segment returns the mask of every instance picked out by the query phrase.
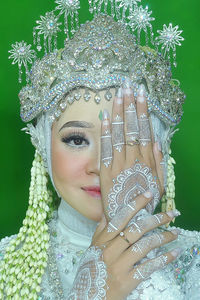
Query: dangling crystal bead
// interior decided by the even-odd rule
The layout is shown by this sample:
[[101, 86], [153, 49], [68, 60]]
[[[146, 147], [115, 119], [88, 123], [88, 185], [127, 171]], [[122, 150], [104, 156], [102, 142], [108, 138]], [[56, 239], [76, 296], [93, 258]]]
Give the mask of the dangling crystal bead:
[[68, 96], [67, 100], [69, 104], [72, 104], [74, 101], [75, 100], [73, 95], [69, 95], [71, 96]]
[[94, 98], [95, 101], [98, 105], [100, 103], [101, 99], [99, 95], [100, 94], [96, 94]]
[[67, 105], [67, 103], [66, 102], [62, 102], [60, 105], [61, 110], [64, 111]]
[[108, 101], [110, 101], [112, 97], [112, 92], [111, 94], [110, 90], [107, 90], [106, 94], [105, 95], [105, 99]]
[[50, 115], [49, 117], [49, 121], [52, 122], [54, 122], [56, 118], [55, 117], [54, 115]]
[[57, 110], [54, 115], [55, 115], [56, 119], [57, 118], [61, 115], [61, 111], [59, 110]]
[[84, 99], [85, 101], [89, 101], [91, 97], [91, 95], [88, 90], [86, 90], [84, 95]]
[[80, 100], [81, 96], [81, 93], [78, 91], [76, 91], [74, 95], [74, 97], [77, 101]]

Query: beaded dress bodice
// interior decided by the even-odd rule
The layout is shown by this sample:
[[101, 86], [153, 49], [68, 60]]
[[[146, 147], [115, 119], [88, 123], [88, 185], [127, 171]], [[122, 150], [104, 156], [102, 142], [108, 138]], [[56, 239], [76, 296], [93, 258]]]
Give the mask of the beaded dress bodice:
[[[73, 285], [73, 282], [76, 275], [80, 259], [86, 250], [91, 245], [91, 240], [97, 224], [81, 215], [62, 200], [57, 212], [49, 223], [50, 238], [49, 257], [48, 263], [41, 285], [41, 291], [38, 300], [57, 300], [68, 299], [68, 295]], [[156, 300], [160, 299], [175, 300], [200, 300], [200, 232], [182, 230], [177, 240], [160, 249], [152, 251], [148, 254], [149, 258], [176, 247], [184, 248], [181, 256], [173, 263], [161, 270], [153, 273], [149, 278], [141, 283], [126, 299], [131, 300], [135, 299], [142, 300]], [[0, 258], [3, 258], [4, 250], [8, 243], [14, 236], [3, 238], [0, 244]]]

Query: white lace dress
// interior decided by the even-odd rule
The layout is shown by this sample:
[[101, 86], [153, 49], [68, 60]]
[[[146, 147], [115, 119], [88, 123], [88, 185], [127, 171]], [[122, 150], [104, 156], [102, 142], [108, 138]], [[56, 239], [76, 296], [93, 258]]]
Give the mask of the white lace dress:
[[[61, 201], [58, 212], [50, 222], [49, 227], [51, 235], [51, 239], [49, 251], [49, 261], [42, 282], [41, 292], [38, 300], [44, 300], [67, 299], [77, 272], [78, 264], [84, 252], [90, 245], [92, 236], [96, 227], [96, 223], [87, 219], [78, 213], [63, 201]], [[168, 300], [200, 300], [200, 232], [182, 230], [177, 240], [158, 250], [154, 250], [149, 254], [149, 258], [173, 248], [180, 247], [184, 249], [182, 255], [173, 263], [161, 270], [153, 273], [150, 278], [140, 284], [127, 298], [127, 300], [159, 300], [163, 299]], [[0, 246], [0, 259], [3, 258], [4, 250], [13, 236], [1, 239]]]

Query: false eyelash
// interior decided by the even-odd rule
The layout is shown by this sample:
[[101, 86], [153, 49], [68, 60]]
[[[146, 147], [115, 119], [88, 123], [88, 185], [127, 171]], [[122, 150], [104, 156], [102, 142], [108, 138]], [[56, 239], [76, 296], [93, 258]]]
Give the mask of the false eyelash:
[[87, 138], [86, 137], [85, 133], [77, 131], [76, 131], [69, 133], [67, 136], [62, 138], [62, 142], [63, 142], [69, 146], [72, 147], [80, 148], [85, 146], [83, 145], [72, 145], [68, 144], [73, 140], [78, 139], [80, 139], [86, 142], [87, 145], [89, 145], [89, 142]]

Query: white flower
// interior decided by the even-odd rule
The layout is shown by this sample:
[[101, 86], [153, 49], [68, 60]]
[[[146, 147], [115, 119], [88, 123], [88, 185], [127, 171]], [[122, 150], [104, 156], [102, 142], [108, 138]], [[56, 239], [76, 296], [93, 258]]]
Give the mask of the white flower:
[[35, 56], [35, 51], [30, 49], [31, 47], [30, 43], [28, 46], [26, 42], [22, 41], [23, 42], [17, 42], [14, 44], [12, 44], [12, 49], [7, 52], [11, 53], [11, 55], [9, 57], [9, 59], [13, 59], [12, 65], [18, 63], [18, 66], [21, 67], [23, 63], [24, 67], [25, 65], [26, 67], [27, 63], [31, 63]]
[[167, 28], [166, 24], [163, 25], [163, 30], [158, 30], [157, 32], [161, 35], [157, 37], [156, 40], [157, 45], [162, 44], [162, 49], [165, 49], [165, 53], [169, 51], [172, 47], [173, 52], [174, 51], [176, 50], [176, 45], [181, 45], [180, 41], [182, 41], [185, 39], [180, 35], [182, 32], [182, 30], [178, 30], [178, 25], [174, 27], [173, 28], [171, 22]]

